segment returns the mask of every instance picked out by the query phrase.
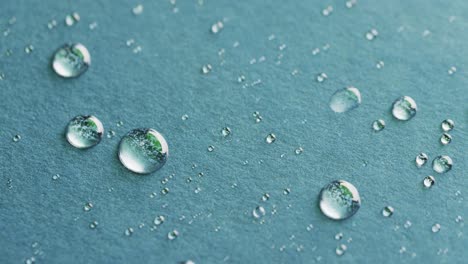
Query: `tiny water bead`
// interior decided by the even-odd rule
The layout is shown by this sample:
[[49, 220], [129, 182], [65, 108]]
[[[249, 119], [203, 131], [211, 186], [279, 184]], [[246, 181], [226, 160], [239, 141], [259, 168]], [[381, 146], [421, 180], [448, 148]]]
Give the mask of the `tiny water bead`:
[[355, 186], [348, 182], [343, 180], [335, 180], [323, 187], [320, 193], [319, 198], [319, 206], [323, 214], [328, 217], [334, 220], [343, 220], [348, 218], [352, 216], [359, 210], [361, 203], [359, 194]]
[[387, 207], [384, 207], [382, 211], [382, 215], [385, 217], [390, 217], [392, 216], [394, 212], [394, 208], [390, 206], [385, 206]]
[[333, 7], [331, 6], [327, 6], [326, 8], [322, 10], [322, 15], [325, 16], [329, 16], [333, 11]]
[[449, 76], [450, 75], [453, 75], [457, 70], [458, 69], [454, 66], [451, 66], [448, 71]]
[[265, 207], [259, 206], [257, 206], [257, 207], [253, 209], [252, 214], [254, 218], [258, 219], [262, 217], [266, 214], [266, 212], [264, 208]]
[[69, 123], [66, 130], [66, 137], [69, 143], [73, 146], [77, 148], [83, 149], [92, 147], [98, 144], [101, 140], [104, 130], [103, 126], [100, 120], [94, 116], [90, 115], [80, 115], [73, 118]]
[[53, 178], [51, 179], [56, 180], [60, 179], [60, 174], [56, 174], [51, 177]]
[[155, 171], [161, 168], [166, 162], [169, 152], [167, 143], [163, 136], [156, 130], [149, 128], [142, 128], [138, 129], [135, 129], [127, 133], [121, 140], [119, 147], [119, 151], [118, 155], [121, 162], [127, 169], [136, 173], [143, 174], [147, 174]]
[[446, 132], [447, 132], [451, 131], [454, 127], [454, 121], [450, 119], [445, 119], [447, 120], [442, 121], [441, 126], [442, 130]]
[[441, 227], [441, 225], [437, 223], [433, 225], [431, 229], [433, 233], [436, 233], [440, 231]]
[[318, 74], [316, 78], [317, 82], [321, 83], [325, 81], [325, 80], [329, 78], [328, 77], [325, 73], [322, 73]]
[[126, 229], [124, 233], [126, 237], [127, 236], [131, 236], [133, 234], [134, 230], [132, 227], [130, 227]]
[[265, 139], [266, 143], [271, 144], [275, 142], [276, 141], [276, 137], [275, 134], [271, 133], [267, 135]]
[[231, 135], [231, 129], [228, 127], [224, 127], [223, 129], [222, 127], [221, 133], [223, 137], [227, 137]]
[[98, 224], [99, 225], [98, 221], [95, 221], [91, 222], [89, 226], [91, 228], [89, 229], [93, 229], [97, 228]]
[[419, 168], [423, 166], [427, 163], [428, 159], [428, 158], [427, 154], [421, 152], [421, 153], [418, 154], [415, 159], [416, 166]]
[[215, 149], [215, 147], [211, 145], [210, 146], [209, 145], [207, 149], [208, 151], [209, 152], [213, 152]]
[[440, 138], [440, 140], [441, 144], [446, 145], [450, 143], [451, 143], [452, 139], [451, 135], [447, 133], [443, 133]]
[[349, 111], [358, 107], [361, 103], [361, 95], [358, 89], [354, 87], [350, 87], [342, 89], [341, 89], [335, 92], [331, 97], [329, 105], [332, 110], [337, 113], [343, 113]]
[[263, 194], [262, 198], [260, 199], [265, 202], [269, 200], [270, 196], [268, 193], [264, 193], [266, 194]]
[[441, 155], [442, 156], [438, 156], [433, 160], [432, 167], [434, 171], [441, 174], [450, 171], [452, 168], [453, 161], [452, 160], [449, 156]]
[[28, 54], [32, 53], [34, 50], [34, 46], [30, 44], [25, 47], [25, 52]]
[[384, 66], [385, 65], [383, 61], [378, 61], [376, 64], [376, 68], [378, 69], [382, 69]]
[[17, 142], [21, 140], [22, 136], [21, 138], [21, 135], [17, 134], [18, 135], [14, 135], [12, 139], [14, 141], [12, 142]]
[[156, 226], [158, 226], [164, 223], [165, 221], [165, 217], [161, 215], [156, 217], [155, 218], [153, 222]]
[[303, 153], [304, 149], [301, 147], [297, 147], [299, 148], [296, 148], [294, 152], [295, 152], [296, 155], [299, 155]]
[[377, 30], [376, 29], [372, 29], [368, 31], [365, 35], [366, 39], [370, 41], [374, 40], [378, 35], [379, 34]]
[[172, 230], [174, 231], [170, 231], [167, 236], [169, 240], [173, 240], [177, 238], [179, 236], [179, 232], [176, 230]]
[[403, 96], [394, 101], [392, 108], [392, 114], [396, 119], [400, 120], [405, 121], [409, 120], [415, 116], [417, 111], [417, 107], [416, 103], [411, 97], [407, 96]]
[[344, 255], [347, 249], [347, 246], [344, 244], [339, 245], [336, 249], [335, 252], [337, 256], [341, 256]]
[[214, 23], [211, 27], [210, 29], [212, 34], [217, 34], [222, 31], [222, 30], [224, 27], [224, 25], [222, 21], [217, 21], [219, 22]]
[[205, 64], [207, 65], [203, 65], [201, 69], [202, 74], [206, 74], [205, 75], [211, 72], [212, 71], [212, 67], [211, 64]]
[[66, 44], [59, 48], [55, 53], [53, 57], [52, 66], [55, 72], [60, 76], [66, 78], [70, 78], [77, 77], [86, 71], [89, 67], [91, 63], [91, 57], [89, 52], [87, 48], [83, 45], [79, 43], [74, 44]]
[[372, 124], [372, 128], [375, 132], [379, 132], [383, 130], [385, 127], [385, 121], [381, 119], [377, 119], [379, 120], [375, 120]]
[[73, 12], [73, 13], [66, 16], [65, 19], [65, 24], [68, 26], [73, 26], [74, 24], [79, 22], [80, 20], [80, 16], [77, 12]]
[[260, 123], [263, 119], [263, 118], [258, 111], [256, 111], [252, 114], [256, 123]]
[[135, 15], [139, 15], [143, 13], [144, 8], [142, 4], [140, 4], [136, 5], [136, 6], [132, 8], [132, 13]]
[[93, 207], [93, 204], [90, 202], [88, 202], [84, 205], [83, 210], [86, 212], [90, 211]]
[[423, 183], [424, 187], [429, 188], [431, 188], [435, 183], [435, 178], [432, 176], [428, 176], [424, 178]]

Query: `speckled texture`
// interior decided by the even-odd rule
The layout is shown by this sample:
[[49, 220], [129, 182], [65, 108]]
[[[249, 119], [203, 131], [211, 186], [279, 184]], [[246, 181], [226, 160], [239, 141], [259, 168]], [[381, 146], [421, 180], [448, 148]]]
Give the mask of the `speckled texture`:
[[[0, 263], [22, 263], [38, 249], [44, 254], [36, 257], [38, 263], [174, 263], [190, 259], [198, 263], [439, 263], [464, 263], [468, 257], [466, 232], [455, 220], [458, 214], [468, 219], [467, 191], [468, 85], [466, 37], [468, 1], [382, 1], [360, 0], [354, 8], [346, 9], [344, 1], [205, 1], [201, 7], [196, 0], [176, 2], [177, 14], [169, 1], [45, 1], [3, 0], [0, 10], [1, 29], [12, 28], [9, 37], [0, 36], [0, 70], [6, 77], [0, 81], [0, 156]], [[170, 156], [165, 167], [152, 175], [140, 176], [131, 173], [119, 163], [116, 152], [120, 137], [134, 127], [152, 127], [161, 132], [169, 142]], [[326, 219], [318, 210], [317, 199], [320, 188], [333, 179], [344, 179], [354, 184], [360, 192], [363, 207], [350, 219], [340, 223]], [[114, 129], [117, 135], [88, 150], [73, 149], [64, 139], [66, 123], [76, 114], [95, 114], [108, 130]], [[82, 42], [92, 55], [92, 66], [81, 78], [69, 80], [58, 78], [50, 68], [50, 59], [55, 49], [67, 42]], [[437, 183], [430, 191], [422, 188], [423, 177], [434, 173], [429, 165], [417, 170], [413, 160], [421, 150], [432, 158], [440, 154], [450, 155], [455, 162], [452, 171], [444, 175], [435, 175]], [[328, 106], [329, 98], [336, 90], [350, 85], [360, 88], [363, 105], [350, 112], [336, 115]], [[390, 116], [391, 103], [402, 94], [416, 99], [419, 111], [410, 122], [398, 122]], [[441, 120], [454, 119], [453, 142], [446, 147], [439, 143]], [[254, 223], [250, 212], [261, 203], [266, 209], [265, 224]], [[81, 14], [81, 21], [73, 27], [64, 27], [64, 17], [73, 10]], [[377, 135], [371, 131], [372, 121], [379, 118], [386, 120], [387, 127]], [[216, 35], [209, 33], [210, 25], [227, 17], [223, 31]], [[167, 221], [156, 230], [149, 230], [156, 215], [164, 215]], [[125, 41], [132, 37], [143, 51], [135, 55]], [[223, 140], [219, 130], [226, 125], [232, 129], [232, 140]], [[236, 80], [243, 73], [248, 85], [260, 78], [261, 84], [244, 88]], [[381, 211], [388, 204], [396, 209], [392, 218], [382, 218]], [[341, 243], [347, 244], [348, 250], [342, 257], [335, 256], [335, 248]], [[366, 40], [364, 34], [375, 27], [380, 35], [373, 41]], [[276, 134], [278, 140], [269, 146], [263, 140], [270, 131]], [[141, 16], [132, 15], [132, 8], [140, 2], [145, 6]], [[200, 73], [200, 67], [209, 62], [214, 70], [206, 76]], [[316, 83], [315, 75], [324, 71], [329, 77], [324, 83]], [[320, 12], [328, 5], [335, 7], [332, 14], [325, 18]], [[263, 121], [256, 125], [251, 114], [255, 111], [262, 113]], [[166, 234], [175, 228], [181, 235], [170, 242]], [[47, 22], [55, 18], [59, 25], [53, 30], [47, 30]], [[250, 65], [250, 59], [265, 56], [267, 61]], [[83, 206], [89, 200], [95, 205], [91, 211], [83, 212]], [[430, 231], [435, 222], [443, 227], [437, 235]], [[130, 238], [123, 235], [128, 226], [136, 230]], [[31, 54], [25, 54], [24, 47], [30, 43], [35, 47]], [[459, 69], [452, 77], [446, 73], [452, 65]], [[259, 202], [265, 191], [271, 196], [269, 202]], [[374, 65], [381, 59], [386, 66], [379, 71]], [[293, 154], [298, 145], [305, 149], [302, 155]], [[333, 239], [337, 232], [344, 232], [341, 242]], [[96, 219], [99, 228], [91, 230], [88, 225]], [[11, 141], [14, 134], [22, 135], [20, 143]], [[16, 15], [16, 24], [9, 26], [7, 20]], [[163, 187], [171, 189], [168, 195], [160, 195]], [[95, 21], [99, 27], [90, 31], [89, 24]], [[318, 46], [322, 51], [314, 56], [311, 51]], [[51, 177], [58, 172], [62, 177], [54, 182]], [[403, 228], [407, 220], [412, 221], [411, 229]], [[284, 54], [280, 65], [275, 64], [280, 53]], [[172, 179], [165, 185], [160, 181], [171, 175]], [[283, 188], [291, 188], [291, 194], [283, 195]], [[226, 51], [222, 59], [217, 54], [222, 48]], [[215, 151], [207, 152], [208, 145], [215, 145]], [[122, 127], [115, 126], [118, 120], [125, 121]], [[398, 253], [402, 245], [408, 250], [402, 254]], [[305, 229], [310, 223], [315, 227], [309, 232]], [[185, 113], [190, 117], [185, 122], [181, 118]], [[326, 52], [321, 48], [327, 44], [331, 46]], [[14, 53], [5, 57], [7, 48]], [[432, 32], [424, 38], [424, 30]], [[288, 45], [280, 52], [279, 45]]]

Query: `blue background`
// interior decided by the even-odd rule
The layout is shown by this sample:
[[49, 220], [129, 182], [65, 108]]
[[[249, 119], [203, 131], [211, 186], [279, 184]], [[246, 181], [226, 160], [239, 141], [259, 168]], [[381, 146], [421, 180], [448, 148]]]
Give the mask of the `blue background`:
[[[359, 0], [355, 8], [347, 9], [344, 1], [203, 1], [178, 1], [174, 6], [168, 1], [45, 1], [3, 0], [0, 9], [1, 31], [11, 28], [8, 36], [0, 36], [0, 70], [5, 76], [0, 82], [0, 137], [1, 145], [0, 172], [0, 263], [21, 263], [33, 255], [39, 263], [172, 263], [190, 259], [198, 263], [461, 263], [466, 261], [468, 240], [463, 225], [454, 221], [457, 216], [468, 217], [466, 161], [468, 108], [467, 49], [467, 1], [381, 1]], [[120, 136], [137, 127], [154, 127], [166, 137], [170, 150], [169, 162], [155, 174], [140, 176], [129, 172], [118, 162], [117, 149]], [[332, 221], [323, 216], [317, 206], [318, 194], [322, 186], [335, 179], [344, 179], [354, 184], [360, 192], [363, 206], [353, 218], [340, 222]], [[77, 150], [65, 141], [64, 132], [67, 122], [77, 114], [95, 114], [108, 130], [115, 130], [117, 135], [88, 150]], [[80, 42], [87, 46], [92, 56], [91, 68], [78, 79], [61, 79], [51, 70], [50, 59], [56, 49], [67, 42]], [[440, 154], [451, 155], [455, 164], [448, 174], [436, 175], [436, 184], [430, 191], [422, 188], [422, 178], [434, 173], [429, 164], [418, 170], [413, 159], [423, 150], [431, 159]], [[328, 103], [333, 92], [347, 86], [355, 86], [362, 92], [362, 105], [349, 113], [337, 114], [330, 110]], [[418, 114], [409, 122], [397, 122], [390, 114], [391, 102], [403, 95], [411, 96], [418, 104]], [[441, 120], [454, 119], [453, 142], [446, 147], [439, 143]], [[264, 206], [267, 212], [263, 224], [253, 219], [252, 210], [258, 205]], [[72, 27], [65, 27], [64, 17], [74, 11], [80, 14], [81, 20]], [[382, 117], [388, 125], [381, 133], [372, 133], [371, 122]], [[227, 17], [223, 31], [215, 35], [209, 32], [211, 25]], [[167, 219], [157, 230], [151, 231], [152, 221], [159, 214]], [[392, 218], [384, 218], [380, 211], [389, 204], [396, 209]], [[368, 41], [364, 34], [374, 27], [380, 32], [376, 40]], [[226, 125], [232, 129], [232, 139], [222, 139], [220, 131]], [[348, 250], [340, 258], [334, 251], [339, 244], [347, 244]], [[276, 133], [277, 141], [269, 146], [263, 140], [270, 132]], [[131, 9], [139, 3], [144, 5], [144, 13], [135, 17]], [[214, 70], [205, 76], [200, 73], [200, 67], [209, 62]], [[261, 113], [263, 121], [257, 125], [251, 115], [255, 110]], [[330, 77], [321, 84], [314, 79], [321, 71]], [[171, 242], [166, 235], [175, 228], [180, 236]], [[329, 4], [335, 9], [329, 17], [320, 14]], [[46, 23], [55, 18], [59, 26], [49, 31]], [[442, 225], [440, 233], [432, 233], [431, 228], [436, 222]], [[89, 201], [95, 206], [85, 213], [82, 206]], [[135, 231], [131, 237], [125, 236], [123, 232], [131, 226]], [[259, 201], [265, 191], [271, 195], [268, 202]], [[23, 49], [31, 43], [35, 50], [28, 55]], [[452, 65], [458, 68], [452, 77], [446, 73]], [[295, 155], [294, 151], [299, 145], [305, 149], [302, 155]], [[23, 139], [15, 144], [11, 137], [19, 133]], [[97, 230], [88, 228], [92, 221], [100, 222]], [[380, 59], [386, 66], [379, 71], [375, 66]], [[236, 80], [242, 73], [247, 80], [240, 84]], [[126, 41], [132, 38], [137, 43], [127, 48]], [[141, 53], [132, 53], [137, 44], [143, 48]], [[339, 242], [334, 237], [340, 231], [345, 235]], [[249, 63], [262, 56], [266, 58], [265, 62]], [[17, 22], [10, 26], [7, 21], [14, 15]], [[88, 29], [91, 22], [99, 23], [95, 30]], [[171, 189], [167, 195], [160, 194], [164, 187]], [[403, 226], [408, 219], [413, 225], [408, 229]], [[311, 51], [318, 47], [322, 51], [314, 56]], [[215, 151], [207, 152], [208, 145], [215, 145]], [[54, 182], [52, 176], [58, 173], [62, 177]], [[290, 188], [290, 195], [283, 195], [284, 188]], [[180, 117], [185, 114], [190, 116], [185, 122]], [[310, 232], [305, 229], [311, 224], [315, 227]], [[250, 85], [260, 78], [262, 84]], [[165, 185], [161, 181], [172, 176]]]

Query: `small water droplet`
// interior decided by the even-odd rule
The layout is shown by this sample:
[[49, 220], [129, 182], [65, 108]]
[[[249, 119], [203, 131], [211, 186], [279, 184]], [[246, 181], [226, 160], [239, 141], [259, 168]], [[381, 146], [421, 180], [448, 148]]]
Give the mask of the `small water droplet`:
[[115, 131], [111, 130], [110, 129], [107, 133], [107, 138], [111, 139], [112, 138], [115, 136]]
[[259, 206], [257, 206], [252, 212], [253, 217], [257, 219], [261, 218], [262, 217], [266, 214], [266, 212], [264, 208], [265, 207]]
[[275, 134], [271, 133], [267, 135], [265, 139], [266, 143], [271, 144], [275, 142], [276, 141], [276, 137]]
[[295, 149], [295, 154], [298, 155], [302, 154], [304, 150], [303, 149], [302, 147], [299, 147]]
[[283, 190], [283, 194], [285, 195], [289, 195], [291, 191], [290, 188], [286, 188]]
[[437, 156], [433, 161], [432, 166], [434, 171], [438, 173], [445, 173], [451, 170], [452, 168], [453, 161], [452, 160], [449, 156], [441, 155], [442, 156]]
[[96, 29], [98, 27], [98, 23], [97, 22], [93, 22], [89, 24], [89, 29], [92, 30]]
[[379, 34], [377, 30], [376, 29], [372, 29], [368, 31], [365, 35], [366, 39], [370, 41], [374, 40], [378, 35]]
[[357, 4], [357, 0], [348, 0], [350, 1], [346, 1], [346, 6], [347, 8], [351, 8], [355, 6]]
[[215, 23], [211, 26], [211, 33], [216, 34], [217, 34], [222, 31], [222, 30], [224, 27], [224, 25], [222, 21], [219, 21]]
[[213, 152], [215, 149], [215, 147], [211, 145], [210, 146], [209, 145], [207, 149], [208, 151], [209, 152]]
[[432, 176], [428, 176], [423, 179], [423, 183], [424, 187], [429, 188], [431, 188], [435, 183], [435, 178]]
[[154, 225], [158, 226], [164, 223], [165, 221], [165, 217], [161, 215], [156, 217], [155, 216], [154, 222], [153, 220]]
[[463, 221], [463, 217], [459, 215], [455, 218], [455, 222], [458, 223], [462, 223]]
[[131, 236], [133, 234], [134, 230], [132, 227], [130, 227], [126, 229], [124, 233], [126, 237], [127, 236]]
[[374, 121], [373, 120], [372, 127], [375, 132], [379, 132], [382, 131], [385, 127], [385, 121], [383, 119], [379, 119]]
[[142, 4], [140, 4], [136, 5], [136, 6], [132, 8], [132, 13], [135, 15], [139, 15], [143, 13], [144, 8]]
[[394, 208], [390, 206], [385, 206], [387, 207], [384, 207], [382, 211], [382, 215], [385, 217], [390, 217], [392, 216], [394, 212]]
[[441, 225], [437, 223], [433, 225], [431, 229], [433, 233], [436, 233], [440, 231], [441, 227]]
[[335, 252], [337, 256], [341, 256], [344, 255], [347, 249], [347, 246], [344, 244], [339, 245], [336, 249]]
[[174, 231], [170, 231], [167, 236], [169, 240], [173, 240], [177, 238], [179, 236], [179, 232], [176, 230], [172, 230]]
[[48, 29], [50, 30], [56, 27], [57, 25], [57, 21], [53, 19], [54, 20], [50, 20], [47, 25]]
[[328, 217], [335, 220], [343, 220], [348, 218], [352, 216], [359, 210], [361, 202], [359, 194], [355, 186], [348, 182], [343, 180], [335, 180], [323, 187], [320, 193], [319, 198], [319, 206], [323, 214]]
[[417, 107], [416, 103], [411, 97], [407, 96], [403, 96], [394, 101], [392, 108], [392, 113], [395, 118], [399, 120], [405, 121], [409, 120], [415, 116], [417, 111]]
[[450, 143], [451, 143], [452, 139], [451, 135], [447, 133], [443, 133], [440, 138], [440, 140], [441, 144], [446, 145]]
[[94, 221], [89, 224], [90, 229], [94, 229], [97, 228], [98, 224], [99, 225], [98, 221]]
[[453, 75], [457, 70], [458, 69], [454, 66], [453, 66], [448, 70], [448, 74], [451, 75]]
[[341, 240], [343, 237], [343, 233], [341, 232], [337, 233], [335, 236], [335, 240]]
[[98, 144], [101, 140], [102, 136], [104, 132], [104, 128], [101, 122], [97, 117], [90, 115], [79, 115], [70, 120], [67, 127], [66, 132], [66, 138], [69, 143], [73, 146], [77, 148], [83, 149], [92, 147]]
[[70, 78], [77, 77], [85, 72], [89, 67], [91, 63], [91, 57], [89, 52], [87, 48], [83, 45], [79, 43], [75, 43], [70, 45], [66, 44], [59, 48], [54, 54], [52, 62], [52, 66], [55, 72], [60, 76], [64, 78]]
[[428, 159], [428, 158], [427, 154], [426, 154], [422, 152], [418, 154], [415, 159], [416, 166], [419, 168], [423, 166], [427, 163]]
[[189, 119], [189, 116], [187, 114], [183, 114], [185, 115], [182, 115], [181, 119], [184, 121], [187, 121], [185, 120]]
[[309, 224], [306, 228], [306, 230], [310, 232], [312, 230], [313, 230], [314, 227], [313, 224]]
[[441, 127], [443, 131], [447, 132], [451, 131], [454, 127], [454, 121], [450, 119], [447, 119], [445, 120], [441, 123]]
[[161, 194], [165, 195], [169, 193], [169, 188], [165, 187], [167, 188], [163, 188], [161, 191]]
[[169, 151], [167, 143], [163, 136], [156, 130], [149, 128], [141, 128], [132, 130], [123, 137], [120, 142], [118, 155], [121, 162], [127, 169], [136, 173], [143, 174], [151, 173], [163, 167], [167, 160]]
[[209, 64], [205, 64], [207, 65], [203, 65], [201, 69], [202, 74], [207, 74], [211, 72], [212, 70], [212, 66]]
[[349, 111], [358, 107], [361, 103], [361, 97], [360, 93], [358, 89], [354, 87], [349, 87], [347, 88], [341, 89], [335, 92], [331, 97], [329, 105], [332, 110], [337, 113], [343, 113]]
[[93, 204], [90, 202], [88, 202], [84, 205], [83, 210], [86, 212], [90, 211], [93, 207]]
[[327, 78], [328, 80], [328, 76], [324, 73], [319, 73], [316, 78], [317, 82], [321, 83], [324, 82]]
[[263, 194], [263, 195], [261, 199], [263, 202], [264, 200], [264, 202], [269, 200], [270, 196], [268, 193], [267, 193]]
[[12, 142], [17, 142], [21, 140], [22, 136], [21, 138], [21, 135], [17, 134], [18, 135], [14, 135], [12, 139], [14, 141]]
[[221, 133], [223, 137], [227, 137], [231, 135], [231, 129], [228, 127], [224, 127], [223, 129], [222, 127]]
[[378, 69], [382, 69], [384, 66], [385, 65], [383, 61], [378, 61], [376, 65], [377, 70]]
[[263, 118], [260, 114], [259, 112], [255, 111], [253, 114], [254, 119], [256, 123], [260, 123], [263, 119]]
[[409, 229], [412, 225], [412, 224], [408, 219], [404, 224], [404, 228]]
[[25, 47], [25, 52], [28, 54], [32, 53], [34, 50], [34, 46], [30, 44]]
[[56, 180], [60, 179], [60, 174], [56, 174], [51, 177], [53, 178], [51, 179]]
[[330, 6], [326, 7], [326, 8], [322, 10], [322, 15], [325, 16], [329, 16], [333, 11], [333, 7], [331, 6]]

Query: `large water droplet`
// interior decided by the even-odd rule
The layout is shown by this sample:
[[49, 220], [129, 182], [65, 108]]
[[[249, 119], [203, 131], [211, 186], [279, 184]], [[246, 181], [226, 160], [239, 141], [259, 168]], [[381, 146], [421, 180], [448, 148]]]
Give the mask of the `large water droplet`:
[[448, 156], [442, 155], [437, 157], [433, 160], [432, 167], [433, 165], [433, 170], [438, 173], [445, 173], [451, 170], [453, 162], [451, 158]]
[[338, 90], [332, 96], [329, 104], [331, 109], [335, 112], [340, 113], [346, 112], [353, 109], [357, 107], [361, 104], [361, 97], [360, 93], [358, 89], [354, 87], [349, 87], [347, 88]]
[[451, 135], [447, 133], [443, 133], [440, 138], [440, 142], [444, 145], [448, 145], [447, 144], [451, 143], [452, 139]]
[[270, 144], [275, 142], [276, 141], [276, 137], [275, 134], [271, 133], [267, 135], [265, 139], [266, 143]]
[[266, 213], [265, 208], [261, 206], [258, 206], [252, 211], [252, 215], [257, 219], [263, 217]]
[[415, 159], [416, 166], [419, 168], [426, 164], [426, 163], [428, 159], [428, 158], [427, 154], [421, 152], [421, 153], [418, 154]]
[[101, 140], [104, 130], [103, 126], [100, 120], [94, 116], [90, 115], [86, 116], [84, 115], [80, 115], [73, 118], [69, 123], [67, 127], [66, 134], [67, 139], [70, 144], [77, 148], [83, 149], [92, 147], [98, 144]]
[[392, 112], [393, 116], [399, 120], [405, 121], [409, 120], [415, 116], [417, 111], [417, 107], [416, 103], [411, 97], [407, 96], [404, 96], [399, 98], [393, 103]]
[[122, 138], [119, 148], [119, 158], [122, 164], [128, 169], [136, 173], [143, 174], [147, 174], [155, 171], [161, 168], [166, 162], [168, 155], [168, 146], [166, 141], [162, 135], [156, 130], [149, 128], [143, 128], [139, 129], [135, 129], [131, 131]]
[[62, 77], [67, 78], [77, 77], [86, 71], [89, 67], [91, 63], [91, 57], [86, 47], [79, 43], [70, 45], [66, 44], [57, 50], [54, 55], [52, 63], [52, 67], [57, 74]]
[[342, 180], [335, 180], [323, 187], [320, 193], [319, 198], [319, 206], [323, 214], [332, 219], [337, 220], [341, 220], [346, 219], [350, 217], [356, 213], [359, 209], [361, 203], [359, 194], [356, 188], [350, 183], [346, 181]]

